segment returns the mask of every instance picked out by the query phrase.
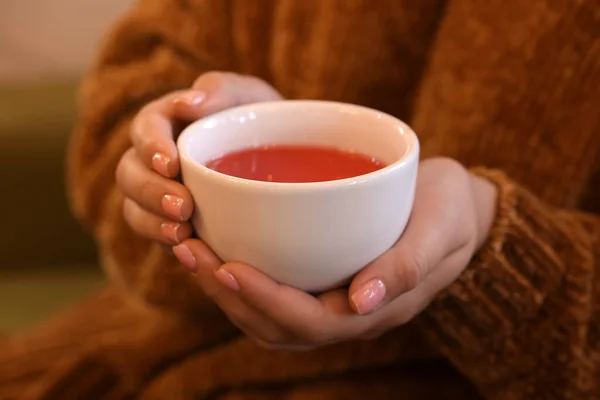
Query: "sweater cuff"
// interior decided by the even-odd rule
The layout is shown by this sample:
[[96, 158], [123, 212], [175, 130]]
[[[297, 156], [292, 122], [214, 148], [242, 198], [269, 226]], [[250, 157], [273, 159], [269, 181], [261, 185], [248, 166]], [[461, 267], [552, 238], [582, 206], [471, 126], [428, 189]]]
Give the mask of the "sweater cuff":
[[437, 344], [446, 349], [473, 352], [484, 351], [485, 344], [511, 332], [524, 320], [534, 317], [549, 294], [559, 287], [564, 276], [565, 266], [562, 261], [571, 257], [560, 252], [569, 252], [570, 246], [566, 246], [570, 241], [564, 228], [567, 221], [561, 218], [554, 208], [544, 204], [528, 192], [511, 181], [500, 171], [477, 168], [470, 172], [497, 184], [499, 192], [496, 218], [487, 240], [464, 272], [454, 283], [438, 296], [423, 314], [422, 322]]

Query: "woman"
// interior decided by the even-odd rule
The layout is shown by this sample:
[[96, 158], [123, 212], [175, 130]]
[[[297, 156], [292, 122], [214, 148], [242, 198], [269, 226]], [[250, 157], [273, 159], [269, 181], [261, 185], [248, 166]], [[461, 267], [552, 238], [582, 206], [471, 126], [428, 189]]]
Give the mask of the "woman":
[[[137, 4], [112, 33], [84, 88], [80, 124], [74, 135], [70, 159], [71, 197], [75, 212], [94, 232], [113, 286], [36, 334], [44, 339], [19, 338], [8, 358], [21, 360], [4, 389], [21, 394], [26, 381], [28, 396], [48, 398], [252, 399], [381, 398], [592, 399], [600, 397], [600, 266], [599, 141], [600, 118], [596, 112], [600, 99], [600, 3], [596, 0], [573, 2], [430, 1], [309, 0], [177, 1], [143, 0]], [[222, 264], [200, 240], [192, 238], [188, 219], [193, 210], [190, 194], [175, 179], [180, 171], [174, 140], [185, 123], [234, 105], [282, 98], [314, 98], [351, 102], [377, 108], [408, 121], [419, 134], [423, 154], [413, 215], [406, 232], [393, 249], [358, 274], [349, 288], [315, 297], [281, 286], [244, 264]]]

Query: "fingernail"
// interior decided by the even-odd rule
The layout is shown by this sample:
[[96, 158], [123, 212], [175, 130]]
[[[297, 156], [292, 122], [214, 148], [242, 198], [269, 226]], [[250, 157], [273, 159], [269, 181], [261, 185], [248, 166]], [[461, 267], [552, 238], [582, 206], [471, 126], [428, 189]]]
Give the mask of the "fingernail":
[[188, 106], [195, 106], [199, 104], [206, 98], [206, 94], [204, 92], [194, 91], [189, 91], [179, 96], [174, 99], [174, 103], [179, 104], [179, 103], [184, 104]]
[[351, 299], [357, 312], [360, 314], [367, 314], [373, 311], [381, 305], [386, 293], [386, 288], [384, 283], [378, 279], [373, 279], [362, 286], [352, 294]]
[[181, 244], [172, 248], [175, 255], [182, 264], [189, 270], [193, 273], [197, 273], [197, 264], [194, 256], [188, 247], [183, 244]]
[[161, 232], [165, 238], [176, 244], [178, 244], [181, 240], [178, 235], [180, 229], [182, 225], [180, 223], [167, 221], [161, 224]]
[[234, 292], [238, 292], [242, 289], [239, 283], [233, 275], [223, 268], [221, 267], [215, 271], [215, 276], [220, 283], [227, 287]]
[[152, 163], [153, 167], [157, 172], [166, 177], [169, 177], [168, 170], [168, 166], [171, 161], [172, 160], [168, 157], [160, 153], [155, 153], [152, 159]]
[[163, 196], [162, 201], [162, 205], [165, 212], [176, 219], [183, 220], [182, 207], [185, 201], [180, 197], [168, 194]]

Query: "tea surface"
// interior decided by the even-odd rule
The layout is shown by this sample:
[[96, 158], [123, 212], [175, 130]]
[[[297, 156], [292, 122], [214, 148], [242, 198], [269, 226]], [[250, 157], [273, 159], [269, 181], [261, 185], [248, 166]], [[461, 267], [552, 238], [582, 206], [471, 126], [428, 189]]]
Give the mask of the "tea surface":
[[232, 176], [251, 180], [288, 183], [300, 183], [330, 181], [353, 177], [376, 171], [385, 167], [383, 163], [375, 158], [364, 154], [346, 151], [330, 147], [273, 145], [246, 149], [229, 153], [206, 164], [207, 167], [218, 172]]

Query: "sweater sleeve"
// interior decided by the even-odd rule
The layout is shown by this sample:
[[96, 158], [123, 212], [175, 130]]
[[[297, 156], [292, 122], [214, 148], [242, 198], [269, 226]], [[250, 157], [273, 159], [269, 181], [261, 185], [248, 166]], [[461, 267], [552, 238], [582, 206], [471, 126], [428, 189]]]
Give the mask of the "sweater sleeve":
[[433, 341], [447, 356], [489, 399], [593, 399], [600, 393], [600, 303], [600, 220], [598, 216], [560, 209], [546, 204], [499, 172], [485, 169], [474, 169], [473, 172], [496, 183], [500, 191], [497, 219], [487, 242], [462, 276], [435, 301], [422, 316], [422, 322]]
[[[497, 184], [500, 193], [496, 220], [488, 240], [459, 279], [439, 295], [422, 316], [422, 323], [436, 345], [488, 399], [598, 399], [600, 395], [600, 216], [582, 212], [587, 192], [598, 193], [599, 140], [600, 119], [596, 111], [599, 97], [598, 72], [597, 20], [588, 17], [597, 9], [597, 2], [587, 1], [556, 4], [547, 8], [533, 2], [521, 2], [463, 0], [448, 2], [419, 92], [412, 125], [421, 135], [423, 157], [439, 155], [455, 158], [468, 167], [486, 166], [471, 170]], [[596, 200], [586, 208], [597, 213], [600, 209]], [[576, 32], [591, 32], [579, 41]], [[578, 45], [589, 50], [584, 52], [573, 51]]]
[[192, 3], [185, 1], [167, 2], [159, 0], [143, 0], [138, 2], [118, 24], [106, 40], [99, 57], [83, 86], [80, 106], [81, 114], [70, 145], [68, 167], [70, 200], [74, 213], [91, 231], [97, 242], [102, 264], [111, 278], [132, 293], [152, 304], [183, 310], [193, 307], [202, 308], [209, 304], [178, 265], [168, 249], [134, 234], [122, 218], [123, 197], [115, 187], [115, 170], [121, 156], [130, 145], [129, 132], [130, 122], [140, 108], [150, 101], [174, 90], [189, 87], [202, 72], [214, 69], [230, 69], [229, 20], [226, 1], [206, 0]]

